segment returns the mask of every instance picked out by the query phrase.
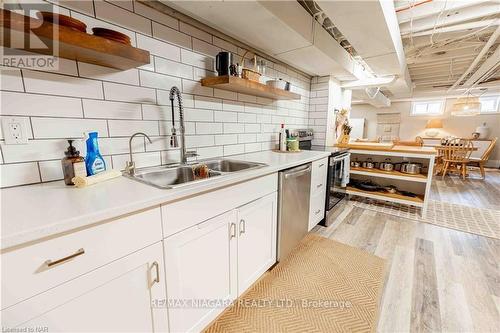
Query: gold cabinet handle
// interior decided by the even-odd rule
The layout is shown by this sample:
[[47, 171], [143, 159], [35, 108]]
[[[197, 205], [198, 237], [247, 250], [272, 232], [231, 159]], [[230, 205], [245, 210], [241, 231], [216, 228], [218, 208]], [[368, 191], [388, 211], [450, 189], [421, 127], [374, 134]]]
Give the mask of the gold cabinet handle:
[[318, 184], [317, 187], [318, 188], [322, 187], [323, 184], [321, 183], [322, 184]]
[[159, 284], [160, 280], [159, 265], [158, 262], [154, 261], [156, 262], [153, 262], [152, 266], [155, 267], [156, 272], [156, 276], [154, 280], [153, 279], [153, 284], [157, 282], [158, 282]]
[[231, 239], [235, 237], [236, 237], [236, 225], [235, 223], [231, 223], [230, 226], [229, 230], [230, 238]]
[[80, 248], [78, 251], [73, 254], [67, 256], [57, 260], [51, 261], [53, 260], [47, 260], [45, 263], [48, 267], [52, 267], [53, 266], [64, 262], [72, 259], [76, 257], [84, 254], [85, 252], [83, 248]]
[[241, 219], [240, 222], [240, 235], [245, 233], [246, 231], [246, 223], [244, 219]]
[[319, 208], [315, 213], [315, 215], [319, 214], [321, 211]]

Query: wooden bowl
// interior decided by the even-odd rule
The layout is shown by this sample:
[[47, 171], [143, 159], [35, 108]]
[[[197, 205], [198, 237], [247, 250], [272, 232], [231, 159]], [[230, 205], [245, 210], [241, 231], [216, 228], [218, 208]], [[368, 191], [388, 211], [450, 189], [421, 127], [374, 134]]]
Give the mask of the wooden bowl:
[[255, 71], [250, 69], [244, 68], [242, 72], [242, 77], [243, 79], [247, 79], [252, 81], [259, 82], [261, 74]]
[[81, 21], [62, 14], [58, 14], [51, 12], [41, 11], [36, 13], [36, 15], [39, 19], [43, 19], [44, 22], [48, 22], [73, 29], [81, 32], [86, 33], [86, 28], [87, 28], [86, 24]]
[[96, 28], [92, 28], [93, 34], [96, 36], [102, 37], [113, 41], [128, 45], [131, 45], [131, 42], [130, 37], [120, 32], [105, 28], [101, 28], [97, 27]]

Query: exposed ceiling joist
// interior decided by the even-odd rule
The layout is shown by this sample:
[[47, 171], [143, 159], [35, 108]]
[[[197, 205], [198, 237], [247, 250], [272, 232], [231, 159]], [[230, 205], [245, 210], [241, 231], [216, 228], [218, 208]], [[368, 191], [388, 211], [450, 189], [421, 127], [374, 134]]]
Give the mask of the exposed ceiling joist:
[[435, 17], [429, 17], [418, 20], [414, 20], [411, 22], [406, 22], [400, 25], [401, 34], [404, 35], [436, 28], [448, 25], [457, 24], [472, 20], [478, 19], [484, 17], [498, 15], [498, 3], [486, 3], [478, 6], [468, 7], [456, 12], [453, 12], [448, 15], [443, 15], [438, 19]]
[[397, 77], [395, 76], [387, 76], [389, 77], [375, 78], [369, 78], [348, 82], [341, 85], [341, 88], [348, 89], [361, 89], [373, 87], [377, 87], [388, 86], [392, 84], [396, 81]]
[[489, 50], [496, 42], [496, 41], [500, 35], [500, 27], [499, 25], [486, 44], [474, 60], [469, 67], [457, 81], [450, 87], [449, 91], [453, 90], [456, 86], [460, 84], [465, 77], [475, 68]]
[[486, 74], [493, 69], [498, 68], [500, 65], [500, 47], [497, 47], [496, 51], [486, 60], [484, 62], [476, 71], [463, 85], [465, 87], [469, 87], [473, 85], [477, 82]]
[[488, 0], [462, 0], [460, 1], [433, 1], [417, 6], [412, 6], [410, 5], [405, 8], [398, 9], [398, 19], [400, 23], [408, 22], [412, 19], [414, 20], [437, 15], [445, 8], [447, 10], [458, 9], [466, 7], [473, 6], [480, 3], [486, 2]]
[[[458, 24], [434, 29], [431, 29], [415, 33], [412, 34], [412, 37], [428, 36], [428, 35], [448, 33], [467, 30], [478, 29], [499, 24], [500, 22], [498, 19], [488, 19], [486, 20], [481, 20], [462, 24]], [[408, 32], [404, 37], [408, 38], [410, 34]]]

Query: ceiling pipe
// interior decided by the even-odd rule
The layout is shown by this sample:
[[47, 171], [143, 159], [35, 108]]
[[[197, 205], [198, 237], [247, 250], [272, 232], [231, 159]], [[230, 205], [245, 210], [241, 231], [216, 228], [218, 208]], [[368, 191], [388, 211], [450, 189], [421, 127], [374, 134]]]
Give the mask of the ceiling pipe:
[[467, 81], [463, 84], [464, 87], [468, 87], [471, 86], [477, 82], [480, 82], [489, 71], [496, 68], [500, 65], [500, 47], [497, 47], [496, 51], [487, 59], [484, 62], [471, 77], [469, 77]]
[[419, 6], [426, 3], [432, 2], [432, 0], [425, 0], [418, 3], [407, 6], [402, 8], [396, 9], [396, 13], [398, 13], [405, 10], [411, 9], [415, 7]]
[[449, 92], [453, 90], [456, 86], [460, 84], [465, 77], [475, 68], [478, 63], [483, 57], [495, 42], [500, 35], [500, 26], [497, 27], [497, 28], [481, 51], [474, 60], [468, 68], [456, 82], [449, 88], [447, 92]]

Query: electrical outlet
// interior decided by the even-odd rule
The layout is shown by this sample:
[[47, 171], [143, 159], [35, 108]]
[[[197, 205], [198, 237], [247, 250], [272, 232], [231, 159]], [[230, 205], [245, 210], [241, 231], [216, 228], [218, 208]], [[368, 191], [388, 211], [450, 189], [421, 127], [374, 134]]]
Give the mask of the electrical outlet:
[[28, 124], [26, 118], [16, 117], [2, 117], [2, 130], [5, 142], [5, 144], [28, 144]]

